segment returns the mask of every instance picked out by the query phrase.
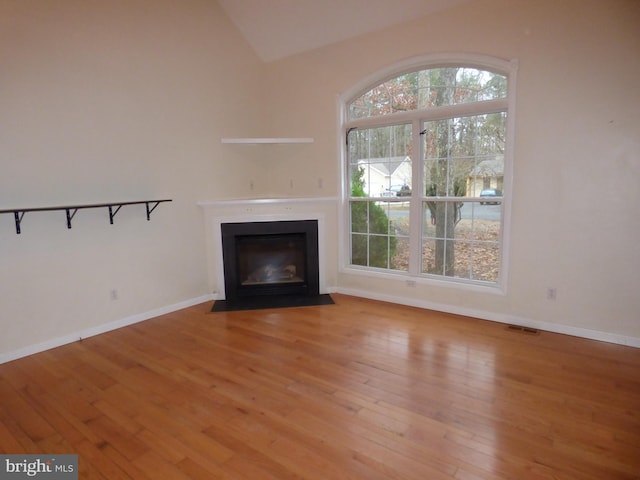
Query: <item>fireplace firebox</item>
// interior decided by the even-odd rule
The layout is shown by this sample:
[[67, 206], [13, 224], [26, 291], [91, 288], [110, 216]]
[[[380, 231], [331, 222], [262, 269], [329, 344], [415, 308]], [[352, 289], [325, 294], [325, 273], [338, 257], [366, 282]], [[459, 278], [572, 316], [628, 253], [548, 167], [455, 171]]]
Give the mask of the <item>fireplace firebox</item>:
[[227, 302], [234, 302], [268, 296], [318, 296], [319, 290], [318, 220], [296, 220], [294, 221], [277, 221], [234, 223], [221, 223], [225, 293]]

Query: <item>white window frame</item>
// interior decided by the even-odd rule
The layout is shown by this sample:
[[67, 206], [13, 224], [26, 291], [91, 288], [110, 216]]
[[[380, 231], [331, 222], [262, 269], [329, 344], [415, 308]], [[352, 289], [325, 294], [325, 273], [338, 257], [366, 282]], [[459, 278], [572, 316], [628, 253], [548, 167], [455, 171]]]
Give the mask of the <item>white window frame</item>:
[[[435, 54], [410, 58], [388, 66], [368, 76], [338, 96], [338, 154], [341, 182], [339, 217], [339, 272], [345, 274], [351, 274], [376, 278], [403, 279], [410, 282], [501, 294], [506, 294], [508, 282], [510, 248], [511, 200], [512, 196], [516, 107], [516, 80], [518, 68], [518, 61], [477, 54], [454, 54]], [[349, 129], [355, 126], [367, 128], [388, 125], [392, 116], [394, 122], [412, 122], [417, 132], [422, 122], [461, 115], [467, 116], [476, 113], [487, 113], [493, 110], [507, 112], [506, 129], [506, 142], [504, 158], [503, 211], [500, 245], [500, 273], [498, 281], [491, 284], [449, 277], [423, 276], [415, 260], [406, 272], [350, 265], [350, 177], [348, 167], [346, 136]], [[507, 76], [508, 86], [506, 99], [493, 100], [471, 104], [453, 105], [352, 120], [348, 116], [348, 103], [385, 81], [413, 71], [453, 66], [485, 69]], [[422, 180], [422, 148], [419, 135], [414, 135], [414, 152], [413, 165], [419, 169], [413, 172], [413, 191], [417, 192], [415, 185]], [[410, 227], [410, 239], [421, 238], [421, 222], [412, 220]], [[410, 259], [421, 258], [420, 242], [411, 241]], [[421, 202], [411, 202], [410, 218], [421, 218]]]

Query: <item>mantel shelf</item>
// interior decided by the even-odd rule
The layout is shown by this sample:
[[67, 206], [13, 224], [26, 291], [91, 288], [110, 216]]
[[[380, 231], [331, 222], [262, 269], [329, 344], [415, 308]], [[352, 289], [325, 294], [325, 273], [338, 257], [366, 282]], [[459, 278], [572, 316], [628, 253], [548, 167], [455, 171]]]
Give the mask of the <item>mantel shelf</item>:
[[313, 143], [315, 139], [308, 137], [244, 137], [238, 138], [222, 138], [220, 143], [227, 144], [245, 144], [249, 145], [264, 144], [304, 144]]
[[171, 199], [162, 199], [160, 200], [150, 200], [89, 204], [70, 205], [46, 207], [24, 208], [17, 208], [0, 210], [0, 214], [13, 213], [15, 221], [16, 231], [17, 235], [21, 233], [21, 223], [25, 213], [30, 212], [55, 211], [66, 211], [67, 227], [70, 230], [72, 226], [71, 221], [79, 209], [102, 208], [108, 208], [109, 214], [110, 224], [114, 224], [114, 218], [122, 206], [129, 205], [145, 204], [146, 208], [147, 220], [150, 220], [150, 215], [160, 203], [171, 202]]

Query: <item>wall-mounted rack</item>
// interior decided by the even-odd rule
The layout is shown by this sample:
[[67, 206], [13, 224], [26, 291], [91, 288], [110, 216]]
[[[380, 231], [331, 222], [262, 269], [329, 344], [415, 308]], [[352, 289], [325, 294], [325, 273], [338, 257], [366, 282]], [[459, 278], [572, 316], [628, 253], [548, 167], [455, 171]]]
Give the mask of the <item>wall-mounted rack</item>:
[[242, 137], [240, 138], [222, 138], [220, 143], [227, 144], [245, 144], [249, 145], [264, 144], [296, 144], [313, 143], [315, 139], [308, 137], [302, 137], [296, 138], [290, 137], [282, 138], [272, 137], [254, 138]]
[[19, 208], [0, 210], [0, 214], [13, 213], [14, 215], [16, 230], [16, 234], [21, 234], [21, 223], [26, 212], [56, 211], [66, 211], [67, 227], [69, 229], [73, 228], [71, 222], [78, 210], [82, 209], [101, 208], [108, 208], [110, 224], [114, 224], [114, 218], [122, 206], [128, 205], [145, 204], [146, 208], [147, 220], [150, 220], [150, 215], [160, 203], [171, 202], [171, 199], [163, 199], [159, 200], [149, 200], [126, 202], [116, 202], [93, 204], [70, 205], [46, 207], [26, 208]]

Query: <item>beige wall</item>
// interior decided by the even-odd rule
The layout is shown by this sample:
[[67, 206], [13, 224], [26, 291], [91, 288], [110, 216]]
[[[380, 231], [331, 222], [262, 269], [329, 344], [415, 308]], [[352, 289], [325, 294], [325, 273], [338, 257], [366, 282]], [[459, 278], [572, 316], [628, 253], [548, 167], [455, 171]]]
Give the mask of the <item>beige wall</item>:
[[[267, 65], [273, 124], [280, 130], [316, 136], [316, 148], [303, 159], [281, 160], [271, 172], [275, 178], [291, 176], [296, 184], [311, 176], [331, 178], [325, 185], [332, 192], [339, 192], [336, 159], [336, 97], [378, 70], [409, 57], [448, 52], [476, 53], [519, 61], [512, 219], [510, 229], [509, 280], [505, 296], [424, 284], [410, 289], [402, 279], [374, 279], [343, 272], [339, 276], [338, 288], [377, 297], [390, 298], [506, 321], [520, 322], [588, 335], [590, 330], [618, 335], [616, 341], [632, 340], [640, 346], [640, 257], [638, 216], [640, 169], [640, 99], [637, 81], [640, 76], [640, 3], [629, 0], [545, 0], [539, 1], [483, 0], [388, 30]], [[546, 300], [548, 286], [557, 289], [557, 301]]]
[[[114, 225], [109, 225], [107, 209], [79, 211], [67, 231], [64, 212], [28, 213], [24, 216], [21, 235], [16, 235], [12, 215], [0, 215], [0, 354], [56, 339], [209, 294], [204, 249], [205, 238], [202, 213], [195, 203], [204, 198], [249, 194], [244, 175], [257, 164], [249, 155], [224, 150], [219, 138], [260, 124], [260, 78], [264, 67], [213, 0], [116, 0], [88, 2], [84, 0], [38, 1], [0, 0], [0, 209], [172, 197], [173, 203], [160, 205], [147, 223], [143, 206], [124, 207], [116, 216]], [[110, 290], [117, 289], [119, 300], [110, 301]]]
[[[327, 214], [328, 230], [336, 239], [327, 245], [327, 278], [335, 289], [464, 311], [504, 321], [512, 319], [610, 334], [640, 342], [640, 284], [637, 210], [640, 160], [637, 78], [640, 74], [640, 10], [633, 0], [484, 0], [380, 33], [262, 65], [213, 0], [151, 0], [27, 2], [19, 0], [0, 0], [0, 208], [172, 197], [173, 203], [160, 205], [147, 223], [143, 207], [124, 207], [110, 226], [106, 211], [79, 211], [68, 231], [62, 213], [25, 214], [22, 235], [16, 235], [11, 215], [0, 215], [0, 362], [18, 351], [103, 326], [205, 296], [212, 291], [210, 256], [206, 251], [205, 224], [198, 201], [246, 197], [339, 196], [340, 188], [336, 98], [365, 77], [404, 58], [442, 52], [471, 52], [519, 60], [514, 182], [508, 291], [505, 296], [419, 284], [410, 290], [400, 278], [379, 280], [338, 271], [336, 217]], [[260, 147], [220, 145], [221, 136], [314, 136], [315, 144]], [[555, 303], [545, 299], [547, 286], [558, 288]], [[118, 289], [118, 301], [110, 300], [110, 290]]]

